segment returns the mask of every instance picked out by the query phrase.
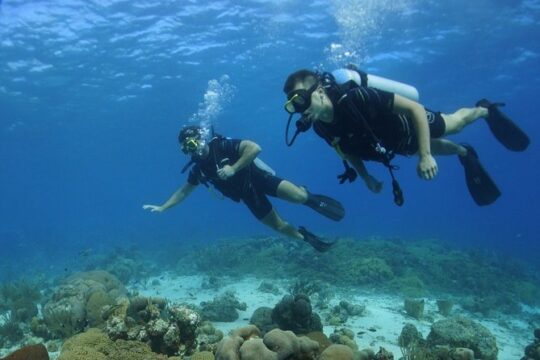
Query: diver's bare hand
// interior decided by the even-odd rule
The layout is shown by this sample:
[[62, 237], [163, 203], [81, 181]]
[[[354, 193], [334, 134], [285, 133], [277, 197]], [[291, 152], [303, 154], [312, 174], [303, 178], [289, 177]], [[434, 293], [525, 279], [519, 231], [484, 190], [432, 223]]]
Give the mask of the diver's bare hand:
[[142, 208], [145, 210], [150, 210], [152, 212], [163, 212], [164, 210], [162, 206], [152, 205], [148, 204], [144, 204]]
[[425, 180], [431, 180], [437, 175], [438, 171], [438, 167], [436, 162], [433, 156], [429, 155], [425, 155], [420, 157], [419, 162], [417, 168], [417, 172], [420, 177]]
[[217, 170], [217, 174], [222, 180], [226, 180], [231, 177], [235, 175], [235, 171], [233, 167], [229, 165], [226, 165], [221, 168]]

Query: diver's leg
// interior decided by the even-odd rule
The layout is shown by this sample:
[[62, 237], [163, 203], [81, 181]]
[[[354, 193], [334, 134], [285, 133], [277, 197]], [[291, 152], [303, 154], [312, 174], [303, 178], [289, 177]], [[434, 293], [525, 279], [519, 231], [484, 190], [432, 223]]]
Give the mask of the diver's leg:
[[465, 156], [467, 153], [467, 149], [461, 145], [455, 143], [447, 139], [439, 138], [441, 139], [431, 139], [431, 151], [433, 155], [454, 155]]
[[476, 120], [483, 117], [487, 117], [488, 113], [487, 109], [483, 107], [476, 107], [472, 108], [462, 108], [451, 114], [441, 114], [445, 122], [446, 126], [444, 135], [447, 135], [459, 133], [464, 128]]
[[277, 187], [276, 194], [278, 198], [294, 203], [300, 204], [304, 204], [308, 199], [308, 193], [305, 189], [294, 184], [286, 180], [282, 180]]
[[322, 215], [332, 220], [337, 221], [342, 220], [345, 214], [345, 210], [340, 202], [327, 196], [319, 194], [313, 194], [309, 192], [303, 187], [299, 187], [288, 181], [282, 180], [279, 184], [275, 192], [277, 197], [298, 204], [306, 205]]
[[304, 238], [298, 231], [297, 229], [287, 222], [283, 220], [273, 208], [267, 215], [260, 219], [262, 223], [270, 227], [276, 231], [281, 233], [285, 235], [299, 240], [303, 240]]

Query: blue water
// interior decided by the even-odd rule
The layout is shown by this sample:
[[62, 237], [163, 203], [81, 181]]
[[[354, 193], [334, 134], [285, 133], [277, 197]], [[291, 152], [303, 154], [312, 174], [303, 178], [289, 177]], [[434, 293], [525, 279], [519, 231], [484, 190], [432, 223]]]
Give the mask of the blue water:
[[[539, 250], [538, 216], [540, 212], [537, 95], [540, 90], [540, 0], [431, 1], [405, 0], [264, 1], [158, 1], [86, 0], [43, 1], [6, 0], [0, 6], [0, 272], [12, 276], [28, 271], [40, 273], [75, 262], [80, 250], [105, 251], [116, 246], [135, 245], [148, 249], [247, 235], [272, 234], [241, 205], [225, 200], [217, 200], [202, 187], [177, 207], [159, 215], [141, 210], [143, 203], [160, 204], [187, 179], [179, 172], [188, 159], [180, 152], [176, 139], [179, 128], [190, 120], [212, 122], [218, 132], [232, 137], [252, 139], [263, 147], [261, 157], [282, 176], [343, 201], [348, 214], [340, 224], [328, 221], [306, 208], [272, 201], [284, 218], [325, 236], [376, 236], [409, 239], [436, 238], [457, 246], [479, 247], [535, 261]], [[368, 72], [412, 84], [419, 89], [423, 105], [449, 113], [463, 106], [471, 106], [482, 97], [508, 103], [505, 109], [533, 139], [526, 153], [509, 153], [493, 137], [482, 119], [452, 139], [472, 143], [504, 194], [492, 207], [476, 207], [466, 189], [462, 168], [456, 158], [438, 158], [440, 175], [429, 183], [416, 178], [416, 159], [400, 158], [398, 176], [407, 200], [403, 209], [393, 205], [387, 172], [380, 164], [368, 163], [369, 170], [386, 183], [382, 195], [371, 194], [361, 182], [339, 186], [335, 176], [343, 170], [337, 156], [312, 132], [302, 135], [292, 149], [284, 145], [285, 114], [281, 89], [287, 75], [300, 68], [333, 69], [352, 61]]]

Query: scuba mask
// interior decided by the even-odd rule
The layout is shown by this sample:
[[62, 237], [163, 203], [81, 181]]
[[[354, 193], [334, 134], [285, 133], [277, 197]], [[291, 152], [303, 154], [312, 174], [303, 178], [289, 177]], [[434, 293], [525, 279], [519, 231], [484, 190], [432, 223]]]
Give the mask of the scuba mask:
[[302, 113], [308, 109], [311, 105], [311, 97], [313, 93], [317, 88], [319, 84], [317, 82], [308, 89], [300, 89], [294, 90], [287, 94], [287, 100], [284, 106], [285, 110], [290, 114], [298, 113]]
[[198, 125], [191, 125], [187, 126], [184, 126], [180, 132], [178, 139], [183, 153], [194, 156], [203, 156], [205, 153], [207, 144], [209, 143], [212, 129]]
[[194, 155], [201, 156], [204, 154], [204, 150], [206, 145], [206, 140], [199, 137], [188, 137], [186, 138], [185, 138], [181, 145], [182, 152], [185, 154], [189, 154]]
[[295, 123], [296, 127], [296, 131], [290, 142], [289, 139], [289, 129], [292, 118], [295, 113], [299, 113], [301, 114], [307, 110], [311, 105], [311, 97], [313, 93], [319, 86], [319, 82], [317, 81], [308, 89], [299, 89], [291, 91], [287, 96], [287, 101], [284, 106], [285, 110], [290, 114], [287, 122], [285, 138], [287, 146], [292, 146], [299, 133], [309, 130], [311, 126], [311, 122], [303, 115]]

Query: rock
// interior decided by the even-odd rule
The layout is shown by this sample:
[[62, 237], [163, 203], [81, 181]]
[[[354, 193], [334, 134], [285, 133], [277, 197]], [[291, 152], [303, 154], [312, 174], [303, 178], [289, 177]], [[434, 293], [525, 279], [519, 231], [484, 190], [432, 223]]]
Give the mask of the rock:
[[49, 360], [49, 356], [47, 350], [43, 344], [39, 344], [33, 345], [26, 346], [18, 350], [4, 358], [1, 360]]
[[412, 317], [416, 319], [420, 319], [423, 317], [424, 309], [424, 303], [425, 303], [424, 299], [415, 299], [407, 298], [404, 302], [404, 307], [407, 314]]
[[491, 334], [487, 328], [469, 319], [462, 316], [438, 321], [433, 324], [430, 332], [427, 338], [428, 346], [433, 347], [439, 345], [446, 345], [455, 348], [467, 348], [472, 350], [477, 358], [485, 360], [497, 360], [498, 350], [495, 337]]
[[335, 344], [330, 346], [322, 352], [320, 356], [319, 355], [319, 360], [354, 360], [354, 354], [351, 348], [345, 345]]

